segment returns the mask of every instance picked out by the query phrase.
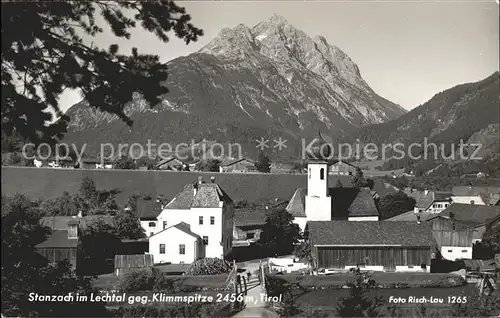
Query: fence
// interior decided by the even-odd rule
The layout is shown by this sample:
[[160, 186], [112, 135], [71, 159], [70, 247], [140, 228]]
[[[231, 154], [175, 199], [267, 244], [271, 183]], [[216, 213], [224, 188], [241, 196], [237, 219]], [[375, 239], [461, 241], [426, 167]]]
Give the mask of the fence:
[[137, 255], [115, 255], [114, 266], [116, 275], [122, 275], [132, 270], [145, 269], [151, 269], [153, 266], [153, 255], [149, 254], [139, 254]]

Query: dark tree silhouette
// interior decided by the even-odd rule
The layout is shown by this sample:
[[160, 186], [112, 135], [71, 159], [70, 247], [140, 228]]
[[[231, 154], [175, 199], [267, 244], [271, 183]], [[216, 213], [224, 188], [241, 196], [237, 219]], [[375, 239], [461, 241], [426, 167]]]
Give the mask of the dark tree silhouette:
[[267, 218], [262, 230], [258, 244], [263, 247], [269, 256], [273, 256], [277, 254], [282, 255], [288, 255], [294, 251], [294, 244], [297, 243], [300, 236], [300, 229], [297, 224], [293, 223], [294, 217], [284, 209], [278, 209], [272, 211]]
[[271, 169], [270, 166], [270, 160], [267, 156], [262, 153], [260, 153], [258, 159], [258, 160], [255, 164], [256, 169], [260, 172], [267, 173], [269, 173]]
[[[58, 97], [65, 89], [78, 89], [89, 105], [116, 115], [130, 125], [132, 121], [124, 112], [124, 107], [132, 98], [135, 93], [142, 95], [150, 105], [156, 105], [168, 90], [163, 84], [167, 78], [167, 66], [155, 55], [140, 54], [134, 47], [130, 55], [121, 54], [117, 44], [111, 44], [108, 49], [98, 48], [84, 39], [98, 35], [108, 26], [116, 37], [130, 39], [129, 30], [139, 24], [147, 31], [153, 33], [163, 42], [169, 41], [168, 32], [173, 31], [176, 36], [188, 44], [204, 34], [190, 23], [191, 18], [183, 8], [178, 6], [172, 1], [162, 0], [157, 1], [108, 1], [28, 2], [2, 3], [2, 132], [9, 136], [16, 133], [30, 142], [56, 142], [66, 130], [68, 118], [60, 112]], [[62, 118], [53, 124], [44, 125], [53, 118], [50, 109]], [[98, 23], [97, 15], [102, 15], [105, 23]]]
[[378, 205], [380, 219], [383, 220], [396, 216], [414, 209], [416, 202], [414, 198], [407, 196], [404, 192], [400, 191], [395, 193], [386, 195], [379, 200]]

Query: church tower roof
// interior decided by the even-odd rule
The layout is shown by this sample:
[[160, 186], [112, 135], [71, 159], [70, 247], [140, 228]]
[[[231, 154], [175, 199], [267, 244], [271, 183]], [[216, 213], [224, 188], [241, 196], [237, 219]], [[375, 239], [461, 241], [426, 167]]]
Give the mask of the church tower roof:
[[331, 146], [325, 139], [322, 135], [320, 131], [318, 131], [318, 135], [315, 140], [312, 146], [308, 148], [307, 155], [308, 162], [321, 161], [327, 161], [331, 158], [332, 152], [332, 148]]

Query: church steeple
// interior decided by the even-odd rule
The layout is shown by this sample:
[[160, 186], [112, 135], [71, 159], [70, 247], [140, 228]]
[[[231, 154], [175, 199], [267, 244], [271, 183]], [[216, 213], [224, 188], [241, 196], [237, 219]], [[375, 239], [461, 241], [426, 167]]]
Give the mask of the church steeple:
[[310, 147], [309, 148], [307, 152], [307, 156], [308, 162], [317, 161], [328, 161], [330, 158], [332, 154], [332, 149], [330, 144], [326, 142], [320, 131], [318, 129], [318, 135], [314, 142], [314, 144]]

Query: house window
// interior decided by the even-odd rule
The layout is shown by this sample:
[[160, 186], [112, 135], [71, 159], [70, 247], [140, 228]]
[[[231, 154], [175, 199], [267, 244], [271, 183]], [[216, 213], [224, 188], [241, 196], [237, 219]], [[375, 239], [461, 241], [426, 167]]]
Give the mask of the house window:
[[421, 269], [425, 270], [426, 268], [426, 264], [424, 263], [422, 264], [421, 265]]
[[253, 239], [255, 237], [255, 233], [247, 233], [246, 235], [246, 239]]
[[203, 236], [203, 243], [204, 245], [208, 245], [208, 236]]
[[311, 177], [311, 168], [308, 168], [308, 170], [309, 180]]
[[321, 168], [320, 171], [320, 179], [323, 180], [324, 180], [324, 168]]
[[203, 216], [199, 216], [199, 224], [202, 225], [203, 225]]
[[215, 224], [215, 218], [216, 217], [212, 216], [210, 218], [210, 224], [213, 225]]
[[163, 221], [163, 229], [166, 229], [167, 227], [167, 221]]
[[165, 244], [160, 244], [160, 254], [165, 254]]
[[156, 226], [155, 222], [149, 222], [148, 226], [149, 224], [149, 227], [155, 227]]
[[408, 265], [409, 270], [410, 269], [414, 268], [414, 266], [412, 265]]
[[467, 250], [463, 250], [460, 252], [464, 253], [467, 253]]
[[179, 254], [181, 255], [185, 255], [185, 244], [179, 244]]
[[449, 253], [453, 252], [451, 251], [453, 250], [448, 250]]

